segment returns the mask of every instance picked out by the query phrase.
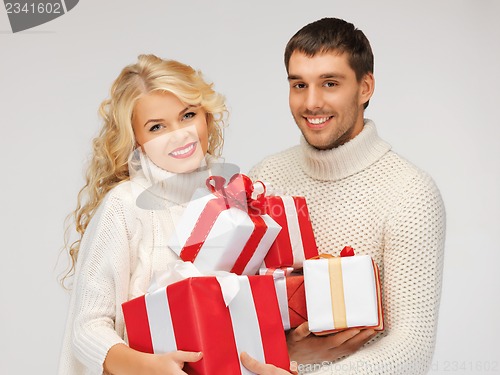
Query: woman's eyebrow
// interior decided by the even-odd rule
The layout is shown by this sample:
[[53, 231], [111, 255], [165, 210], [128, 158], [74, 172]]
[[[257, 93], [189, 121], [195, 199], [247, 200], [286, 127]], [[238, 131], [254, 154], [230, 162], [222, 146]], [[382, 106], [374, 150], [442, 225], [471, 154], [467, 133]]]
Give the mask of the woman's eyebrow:
[[149, 123], [153, 122], [160, 123], [158, 122], [162, 122], [165, 120], [163, 119], [149, 119], [149, 121], [148, 119], [144, 125], [144, 127]]

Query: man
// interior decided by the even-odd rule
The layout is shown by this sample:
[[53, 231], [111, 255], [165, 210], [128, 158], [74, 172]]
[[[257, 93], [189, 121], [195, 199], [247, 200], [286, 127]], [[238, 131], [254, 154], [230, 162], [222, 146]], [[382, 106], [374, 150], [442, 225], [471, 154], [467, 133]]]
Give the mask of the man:
[[[353, 247], [357, 254], [369, 254], [380, 267], [386, 328], [382, 334], [369, 330], [350, 330], [324, 337], [316, 337], [308, 332], [306, 323], [287, 334], [290, 358], [305, 370], [320, 369], [321, 373], [392, 374], [426, 374], [430, 365], [434, 348], [441, 288], [445, 226], [445, 212], [439, 192], [431, 178], [392, 151], [390, 146], [378, 136], [374, 122], [364, 118], [364, 112], [374, 91], [373, 56], [369, 42], [363, 32], [341, 19], [325, 18], [307, 25], [296, 33], [286, 46], [285, 59], [290, 91], [289, 102], [294, 119], [302, 133], [300, 145], [266, 158], [250, 172], [252, 178], [264, 181], [285, 194], [306, 197], [319, 252], [337, 255], [345, 245]], [[256, 362], [245, 356], [243, 363], [255, 371], [264, 374], [277, 374], [281, 371]]]

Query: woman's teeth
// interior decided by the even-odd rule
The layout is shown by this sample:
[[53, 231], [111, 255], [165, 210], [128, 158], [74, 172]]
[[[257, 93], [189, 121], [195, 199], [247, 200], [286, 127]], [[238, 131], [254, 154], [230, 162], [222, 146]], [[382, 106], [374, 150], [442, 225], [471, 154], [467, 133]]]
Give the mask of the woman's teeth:
[[195, 144], [193, 143], [190, 144], [190, 145], [182, 149], [171, 152], [171, 155], [176, 156], [180, 156], [188, 153], [193, 150]]

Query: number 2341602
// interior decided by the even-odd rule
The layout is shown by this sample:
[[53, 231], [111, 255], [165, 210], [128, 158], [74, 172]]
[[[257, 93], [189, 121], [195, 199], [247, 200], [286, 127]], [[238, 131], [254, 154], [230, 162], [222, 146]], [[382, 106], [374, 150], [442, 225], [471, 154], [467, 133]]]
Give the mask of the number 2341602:
[[4, 3], [8, 14], [45, 14], [62, 14], [63, 10], [60, 3], [57, 2], [53, 3], [48, 2], [46, 3], [18, 3], [20, 2], [12, 3]]

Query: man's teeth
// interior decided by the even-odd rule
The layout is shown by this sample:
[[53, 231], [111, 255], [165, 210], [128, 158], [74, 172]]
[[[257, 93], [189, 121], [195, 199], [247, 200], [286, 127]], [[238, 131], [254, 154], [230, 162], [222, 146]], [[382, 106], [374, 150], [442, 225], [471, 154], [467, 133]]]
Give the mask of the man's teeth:
[[171, 153], [174, 157], [175, 156], [183, 155], [191, 151], [194, 147], [194, 143], [189, 146], [181, 150], [175, 151]]
[[326, 122], [326, 121], [330, 119], [330, 117], [324, 117], [322, 118], [307, 118], [308, 121], [312, 124], [322, 124]]

